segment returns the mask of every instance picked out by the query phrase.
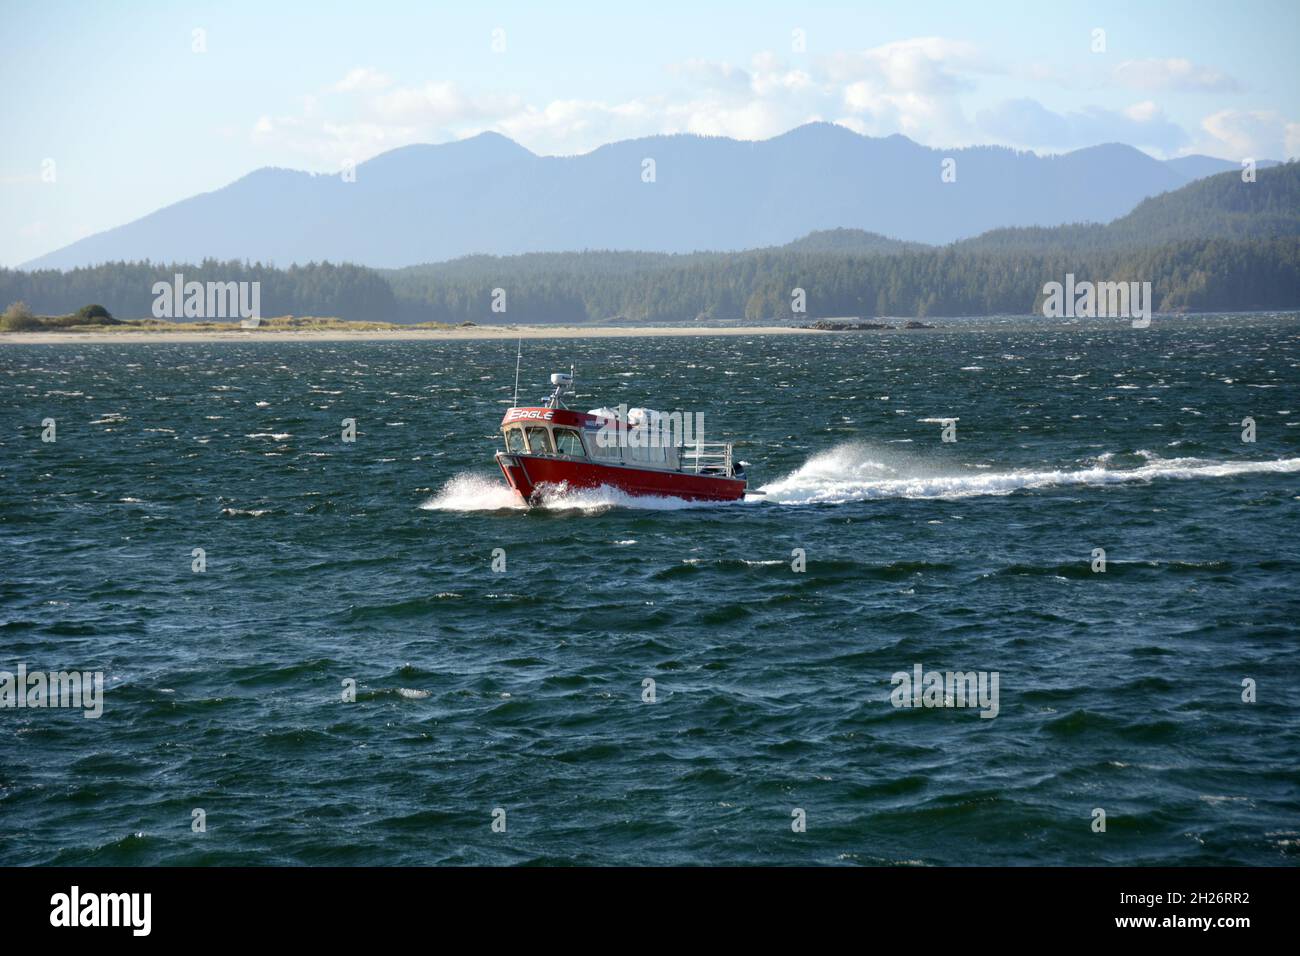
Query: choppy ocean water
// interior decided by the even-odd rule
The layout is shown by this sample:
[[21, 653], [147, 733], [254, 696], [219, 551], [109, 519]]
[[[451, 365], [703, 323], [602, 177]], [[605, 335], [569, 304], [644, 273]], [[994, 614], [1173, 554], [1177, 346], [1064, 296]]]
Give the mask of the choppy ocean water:
[[[496, 863], [721, 864], [1294, 864], [1300, 844], [1300, 516], [1300, 316], [1159, 317], [1147, 331], [1112, 323], [954, 322], [930, 333], [526, 341], [520, 402], [540, 399], [547, 373], [577, 365], [581, 408], [622, 403], [703, 412], [710, 439], [736, 439], [758, 495], [732, 506], [634, 502], [604, 491], [562, 496], [533, 512], [514, 507], [490, 459], [514, 378], [514, 342], [0, 345], [0, 669], [103, 670], [105, 711], [0, 709], [0, 864]], [[923, 670], [998, 672], [999, 710], [894, 707], [892, 674]], [[341, 442], [341, 419], [357, 419], [357, 442]], [[956, 442], [940, 441], [946, 418], [957, 418]], [[193, 572], [193, 548], [205, 549], [207, 571]], [[57, 441], [41, 441], [45, 418], [56, 420]], [[1245, 417], [1256, 421], [1256, 442], [1241, 441]], [[340, 699], [344, 680], [356, 681], [356, 702]], [[506, 572], [492, 571], [494, 548], [505, 550]]]

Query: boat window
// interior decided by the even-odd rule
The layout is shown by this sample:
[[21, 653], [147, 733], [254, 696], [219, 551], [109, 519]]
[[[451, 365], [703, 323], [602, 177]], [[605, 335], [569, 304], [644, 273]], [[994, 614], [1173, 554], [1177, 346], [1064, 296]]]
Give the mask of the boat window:
[[651, 444], [651, 436], [643, 434], [638, 442], [634, 444], [629, 444], [626, 458], [631, 462], [659, 466], [666, 466], [669, 460], [667, 447], [660, 444]]
[[505, 430], [505, 442], [507, 451], [516, 454], [525, 453], [525, 448], [522, 428], [517, 427], [510, 427]]
[[589, 448], [591, 457], [615, 462], [622, 461], [622, 449], [617, 443], [617, 435], [611, 431], [605, 432], [598, 430], [594, 433], [589, 433], [591, 440]]
[[546, 428], [533, 426], [526, 429], [527, 438], [530, 451], [534, 454], [551, 454], [552, 450], [547, 430]]
[[585, 457], [585, 453], [580, 435], [574, 430], [562, 428], [556, 428], [554, 434], [557, 451], [560, 455], [576, 457]]

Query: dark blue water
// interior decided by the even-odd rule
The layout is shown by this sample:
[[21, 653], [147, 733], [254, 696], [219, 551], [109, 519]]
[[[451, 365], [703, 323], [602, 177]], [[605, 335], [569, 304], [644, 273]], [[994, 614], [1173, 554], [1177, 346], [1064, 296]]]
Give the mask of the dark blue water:
[[[561, 497], [539, 511], [512, 509], [490, 459], [515, 372], [514, 342], [0, 345], [0, 670], [103, 670], [107, 685], [101, 719], [73, 710], [0, 710], [0, 863], [161, 864], [340, 863], [1289, 864], [1300, 846], [1300, 317], [1157, 318], [1152, 328], [1005, 322], [919, 333], [533, 341], [524, 345], [524, 397], [539, 398], [548, 372], [577, 365], [581, 408], [622, 403], [703, 412], [710, 439], [736, 438], [762, 496], [735, 505], [641, 507], [603, 491]], [[967, 707], [895, 708], [891, 674], [922, 669], [998, 672], [998, 716]], [[956, 442], [943, 443], [937, 419], [957, 417]], [[341, 419], [357, 419], [357, 442], [341, 442]], [[42, 419], [56, 419], [57, 441], [41, 442]], [[191, 571], [192, 549], [206, 549], [207, 572]], [[191, 832], [193, 809], [206, 810], [207, 832]], [[1256, 420], [1257, 442], [1241, 441], [1244, 417]], [[806, 811], [806, 833], [791, 830], [794, 809]], [[492, 832], [493, 809], [505, 810], [506, 832]], [[1091, 570], [1095, 548], [1106, 550], [1106, 572]], [[1255, 681], [1257, 701], [1242, 702], [1243, 679]], [[793, 549], [805, 550], [806, 572], [792, 571]], [[356, 702], [342, 702], [344, 680], [356, 680]]]

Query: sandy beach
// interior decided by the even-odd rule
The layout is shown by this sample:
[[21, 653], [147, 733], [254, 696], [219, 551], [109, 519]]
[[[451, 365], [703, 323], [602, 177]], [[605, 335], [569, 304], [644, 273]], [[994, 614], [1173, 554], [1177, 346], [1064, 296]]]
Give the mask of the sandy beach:
[[827, 334], [821, 331], [779, 326], [729, 327], [646, 327], [521, 325], [517, 326], [479, 326], [442, 329], [346, 330], [299, 330], [161, 331], [151, 330], [0, 333], [0, 344], [104, 344], [182, 342], [202, 343], [217, 342], [260, 342], [271, 343], [291, 341], [319, 342], [340, 341], [432, 341], [486, 339], [612, 338], [684, 336], [729, 336]]

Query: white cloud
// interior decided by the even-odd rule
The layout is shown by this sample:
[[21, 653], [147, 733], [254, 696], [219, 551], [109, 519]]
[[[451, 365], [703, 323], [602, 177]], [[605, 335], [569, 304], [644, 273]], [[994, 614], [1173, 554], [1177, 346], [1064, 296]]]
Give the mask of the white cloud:
[[1242, 88], [1236, 79], [1220, 71], [1193, 63], [1187, 59], [1175, 58], [1159, 59], [1126, 60], [1114, 69], [1112, 76], [1115, 83], [1121, 86], [1142, 90], [1211, 93], [1238, 92]]
[[1290, 122], [1275, 111], [1251, 111], [1223, 110], [1205, 117], [1200, 124], [1205, 137], [1196, 143], [1192, 151], [1205, 153], [1227, 159], [1238, 160], [1245, 158], [1264, 159], [1286, 159], [1300, 154], [1300, 123]]
[[731, 89], [739, 93], [749, 89], [750, 79], [748, 71], [724, 61], [711, 61], [697, 58], [669, 64], [667, 69], [670, 74], [679, 77], [701, 86], [724, 89]]
[[971, 43], [937, 37], [922, 37], [892, 42], [860, 52], [838, 52], [823, 57], [820, 61], [828, 77], [835, 82], [862, 81], [878, 88], [927, 95], [954, 92], [971, 86], [965, 74], [995, 73], [1001, 71], [983, 58]]
[[899, 131], [929, 145], [960, 145], [969, 141], [971, 130], [958, 96], [974, 88], [976, 76], [1002, 72], [1001, 67], [987, 61], [972, 44], [938, 37], [926, 37], [893, 42], [860, 52], [831, 54], [820, 61], [826, 76], [839, 87], [839, 108], [858, 118], [861, 131], [878, 136]]
[[1129, 119], [1139, 123], [1150, 122], [1159, 118], [1161, 112], [1155, 101], [1147, 100], [1127, 106], [1122, 112]]
[[391, 78], [375, 69], [367, 67], [358, 67], [351, 70], [339, 81], [330, 88], [336, 92], [348, 93], [353, 92], [373, 93], [388, 88], [392, 83]]
[[703, 135], [717, 135], [750, 140], [768, 138], [806, 121], [806, 117], [791, 121], [781, 104], [755, 100], [738, 106], [727, 106], [708, 101], [701, 101], [673, 107], [668, 113], [676, 120], [677, 128], [683, 131]]
[[669, 72], [692, 81], [694, 87], [675, 97], [660, 97], [637, 101], [643, 124], [658, 122], [645, 132], [687, 132], [705, 135], [723, 135], [744, 139], [757, 139], [770, 137], [821, 115], [826, 108], [835, 106], [837, 96], [833, 85], [819, 80], [809, 71], [791, 67], [775, 53], [764, 51], [753, 56], [748, 70], [728, 63], [696, 60], [670, 65]]
[[1069, 149], [1109, 142], [1123, 142], [1139, 147], [1150, 147], [1168, 153], [1185, 144], [1188, 137], [1182, 128], [1168, 119], [1155, 103], [1146, 100], [1119, 111], [1093, 106], [1065, 113], [1054, 112], [1030, 97], [1005, 101], [977, 114], [976, 121], [982, 133], [1001, 142], [1031, 148]]
[[[1155, 94], [1184, 90], [1221, 92], [1236, 87], [1236, 81], [1220, 72], [1179, 59], [1128, 60], [1106, 74], [1108, 83], [1149, 90], [1154, 94], [1123, 108], [1093, 106], [1057, 113], [1034, 98], [1006, 100], [971, 117], [962, 102], [981, 82], [999, 76], [1042, 85], [1078, 85], [1082, 80], [1043, 63], [994, 63], [972, 43], [931, 35], [901, 40], [862, 50], [836, 52], [791, 62], [771, 51], [756, 53], [747, 64], [693, 58], [667, 65], [672, 88], [626, 99], [564, 98], [532, 102], [521, 93], [475, 89], [442, 79], [403, 87], [371, 67], [356, 67], [331, 88], [305, 99], [297, 116], [261, 116], [253, 130], [254, 139], [268, 147], [308, 155], [328, 169], [345, 159], [358, 161], [405, 143], [446, 141], [489, 129], [499, 131], [541, 154], [574, 154], [625, 138], [685, 132], [761, 140], [815, 119], [828, 118], [863, 134], [880, 136], [900, 132], [926, 145], [957, 147], [985, 141], [1052, 151], [1118, 140], [1165, 155], [1188, 150], [1193, 138], [1166, 115]], [[1224, 112], [1207, 118], [1199, 135], [1221, 155], [1263, 136], [1246, 114]], [[1273, 146], [1267, 153], [1295, 152], [1296, 132], [1271, 116]], [[1096, 86], [1100, 73], [1084, 85]]]
[[580, 153], [612, 140], [662, 133], [687, 132], [750, 139], [768, 138], [800, 124], [830, 116], [839, 117], [852, 128], [878, 136], [900, 131], [934, 145], [959, 145], [971, 132], [957, 97], [973, 85], [975, 75], [997, 72], [972, 44], [938, 37], [922, 37], [812, 59], [807, 65], [793, 65], [772, 51], [756, 53], [747, 65], [698, 58], [668, 65], [668, 71], [681, 85], [670, 92], [615, 101], [596, 99], [562, 99], [532, 104], [519, 94], [473, 91], [451, 81], [436, 80], [414, 86], [396, 86], [388, 77], [369, 67], [357, 67], [321, 95], [305, 99], [299, 115], [260, 117], [252, 132], [257, 143], [307, 155], [331, 168], [345, 157], [360, 161], [378, 151], [408, 142], [446, 140], [488, 129], [500, 131], [543, 153]]
[[1015, 66], [1011, 72], [1019, 79], [1038, 85], [1046, 84], [1068, 89], [1080, 86], [1080, 77], [1072, 71], [1068, 71], [1058, 64], [1039, 62], [1031, 62]]
[[430, 82], [419, 88], [402, 88], [376, 97], [372, 104], [379, 117], [389, 121], [441, 126], [451, 123], [507, 115], [524, 108], [522, 98], [516, 95], [487, 94], [478, 96], [471, 96], [451, 82]]
[[548, 143], [547, 151], [556, 153], [577, 152], [569, 143], [595, 144], [642, 135], [654, 129], [657, 110], [645, 101], [631, 101], [620, 104], [608, 104], [598, 100], [554, 100], [542, 108], [525, 106], [491, 123], [464, 131], [470, 133], [488, 129], [496, 129], [516, 140], [526, 144]]

